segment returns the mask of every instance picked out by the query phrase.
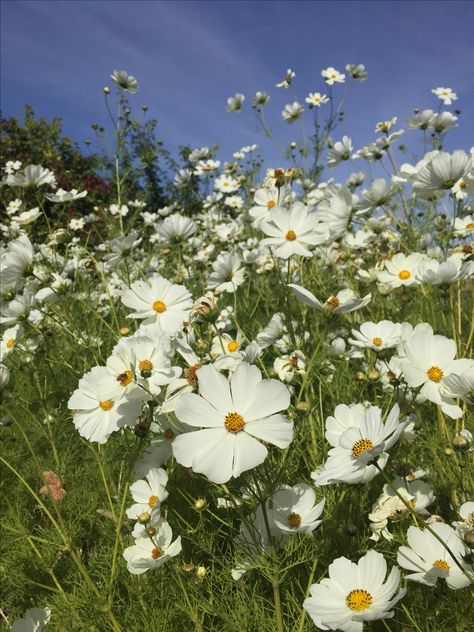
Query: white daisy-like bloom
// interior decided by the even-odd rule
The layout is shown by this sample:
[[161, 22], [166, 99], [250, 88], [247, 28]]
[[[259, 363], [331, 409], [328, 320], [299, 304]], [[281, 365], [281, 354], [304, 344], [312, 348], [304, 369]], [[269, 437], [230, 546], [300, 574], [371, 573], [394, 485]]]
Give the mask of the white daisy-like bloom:
[[418, 397], [421, 401], [428, 400], [440, 406], [443, 412], [452, 418], [456, 419], [462, 416], [462, 410], [456, 403], [453, 397], [449, 395], [449, 386], [445, 388], [445, 380], [450, 374], [461, 375], [474, 367], [474, 360], [465, 358], [455, 359], [457, 352], [455, 341], [440, 335], [435, 335], [426, 328], [415, 330], [405, 343], [404, 348], [407, 358], [401, 358], [398, 363], [402, 371], [407, 384], [413, 389], [418, 389]]
[[142, 403], [148, 396], [138, 386], [125, 397], [121, 384], [110, 374], [106, 367], [95, 367], [83, 376], [79, 382], [79, 386], [68, 401], [68, 408], [73, 411], [73, 422], [80, 435], [88, 440], [102, 444], [106, 442], [112, 432], [124, 427], [135, 424], [142, 410]]
[[[154, 434], [149, 446], [144, 452], [142, 457], [135, 464], [135, 473], [138, 478], [143, 478], [147, 476], [151, 469], [165, 465], [172, 455], [172, 444], [176, 436], [192, 429], [188, 426], [180, 423], [175, 420], [171, 423], [168, 417], [161, 415], [155, 416], [156, 421], [152, 422], [150, 426], [150, 431]], [[162, 407], [161, 412], [165, 412]]]
[[127, 92], [131, 94], [135, 94], [138, 90], [138, 82], [134, 76], [130, 75], [124, 70], [114, 70], [110, 77], [116, 84], [120, 88]]
[[353, 149], [351, 138], [345, 135], [342, 139], [342, 141], [338, 141], [331, 146], [330, 147], [328, 153], [328, 167], [332, 168], [339, 164], [342, 161], [349, 160], [351, 152]]
[[324, 508], [325, 502], [324, 497], [320, 502], [316, 504], [316, 496], [314, 490], [308, 485], [304, 483], [299, 483], [292, 487], [287, 485], [281, 486], [274, 494], [272, 500], [273, 518], [273, 522], [280, 531], [290, 534], [303, 533], [309, 534], [317, 528], [322, 521], [318, 520]]
[[286, 355], [276, 358], [274, 362], [274, 368], [280, 380], [288, 383], [292, 381], [295, 375], [304, 375], [306, 371], [306, 358], [303, 352], [299, 350], [295, 350], [290, 355]]
[[276, 84], [276, 88], [281, 88], [288, 89], [296, 75], [296, 73], [290, 69], [289, 68], [286, 72], [284, 79], [280, 82]]
[[35, 294], [28, 291], [24, 291], [23, 294], [17, 294], [14, 299], [7, 303], [0, 303], [0, 324], [4, 325], [15, 324], [21, 317], [26, 317], [32, 308], [35, 302]]
[[325, 241], [327, 235], [318, 231], [318, 221], [315, 213], [310, 213], [305, 205], [300, 202], [296, 202], [289, 211], [276, 207], [271, 210], [269, 221], [261, 223], [260, 229], [269, 237], [262, 240], [262, 244], [271, 248], [275, 256], [286, 260], [293, 255], [299, 255], [305, 257], [313, 256], [309, 248]]
[[110, 241], [107, 245], [110, 252], [104, 256], [105, 267], [109, 270], [115, 269], [126, 256], [130, 254], [131, 250], [138, 246], [142, 240], [136, 231], [133, 230], [127, 235], [120, 236]]
[[181, 285], [174, 284], [155, 273], [147, 282], [140, 280], [133, 283], [121, 296], [121, 300], [124, 305], [135, 310], [128, 318], [143, 319], [145, 324], [158, 324], [163, 332], [169, 335], [176, 333], [181, 327], [182, 323], [189, 318], [189, 313], [193, 303], [191, 295], [185, 287]]
[[454, 223], [454, 229], [457, 236], [463, 237], [467, 237], [474, 236], [474, 215], [470, 214], [462, 218], [455, 218]]
[[324, 191], [324, 197], [318, 206], [316, 213], [319, 223], [319, 231], [327, 233], [326, 242], [338, 239], [346, 234], [348, 225], [357, 197], [353, 195], [349, 188], [342, 185], [337, 184], [329, 187]]
[[11, 353], [14, 349], [16, 345], [18, 340], [21, 336], [23, 332], [23, 327], [19, 324], [5, 330], [1, 338], [0, 345], [0, 362], [3, 362], [4, 358]]
[[51, 610], [48, 608], [33, 608], [26, 611], [23, 618], [15, 620], [12, 625], [11, 632], [41, 632], [50, 620], [51, 614]]
[[[221, 162], [217, 160], [209, 159], [205, 160], [199, 160], [196, 164], [194, 171], [194, 174], [200, 176], [204, 176], [209, 174], [217, 170], [220, 166]], [[191, 175], [191, 171], [187, 179], [188, 181]]]
[[413, 192], [417, 195], [424, 198], [430, 198], [437, 193], [452, 189], [458, 181], [468, 175], [472, 168], [473, 161], [471, 156], [462, 150], [457, 150], [450, 154], [440, 150], [426, 165], [421, 167], [416, 176], [413, 186]]
[[252, 218], [255, 226], [259, 226], [264, 221], [268, 221], [270, 217], [270, 213], [272, 209], [285, 203], [288, 196], [287, 191], [283, 188], [272, 187], [270, 188], [261, 188], [256, 190], [254, 197], [255, 205], [249, 209], [249, 214]]
[[19, 171], [14, 174], [8, 176], [2, 184], [6, 184], [8, 186], [12, 186], [24, 188], [32, 186], [41, 187], [46, 185], [51, 186], [56, 186], [56, 179], [53, 172], [48, 169], [43, 167], [40, 165], [28, 165], [21, 171]]
[[[257, 109], [258, 111], [266, 105], [270, 100], [270, 95], [263, 91], [257, 91], [252, 101], [252, 107]], [[247, 148], [242, 148], [241, 153], [244, 155], [249, 152], [243, 150]]]
[[218, 370], [234, 370], [245, 358], [243, 351], [243, 345], [245, 341], [243, 334], [239, 331], [235, 337], [227, 333], [223, 333], [213, 337], [211, 350], [209, 354], [215, 365]]
[[278, 412], [288, 409], [290, 401], [288, 389], [278, 380], [263, 380], [258, 368], [243, 361], [232, 375], [229, 381], [212, 366], [205, 366], [197, 371], [200, 394], [186, 393], [181, 396], [175, 411], [178, 419], [200, 430], [177, 436], [173, 444], [173, 454], [180, 464], [206, 476], [215, 483], [223, 483], [262, 463], [267, 458], [268, 449], [262, 442], [269, 443], [283, 449], [290, 445], [293, 435], [293, 423]]
[[384, 556], [371, 549], [367, 554], [360, 558], [357, 564], [344, 557], [337, 558], [328, 568], [329, 577], [317, 584], [313, 584], [310, 589], [310, 596], [304, 601], [303, 606], [317, 627], [323, 630], [341, 630], [345, 632], [363, 632], [363, 622], [394, 617], [394, 612], [390, 610], [406, 593], [406, 589], [398, 590], [400, 581], [400, 569], [393, 567], [387, 578], [387, 566]]
[[370, 406], [359, 418], [359, 426], [348, 427], [339, 437], [337, 445], [329, 451], [327, 460], [323, 467], [311, 475], [317, 485], [326, 485], [338, 482], [344, 482], [350, 484], [365, 483], [373, 479], [378, 474], [378, 469], [371, 462], [376, 460], [379, 467], [383, 468], [388, 458], [387, 452], [397, 441], [408, 422], [399, 422], [399, 407], [397, 403], [389, 413], [386, 422], [382, 423], [382, 411], [377, 406]]
[[295, 101], [291, 103], [286, 105], [285, 106], [282, 112], [282, 117], [284, 121], [290, 124], [300, 119], [304, 111], [304, 106], [298, 102]]
[[240, 188], [240, 184], [237, 180], [226, 174], [221, 174], [215, 181], [214, 185], [214, 189], [222, 193], [234, 193]]
[[442, 100], [445, 105], [449, 105], [453, 103], [458, 98], [455, 92], [450, 88], [440, 87], [435, 88], [430, 91], [437, 96], [441, 100]]
[[318, 107], [329, 102], [329, 98], [324, 94], [317, 92], [309, 93], [308, 97], [305, 98], [305, 100], [308, 104], [310, 108], [314, 107]]
[[353, 339], [349, 338], [349, 342], [354, 346], [360, 348], [369, 348], [375, 351], [379, 351], [390, 348], [395, 347], [399, 344], [401, 336], [401, 324], [386, 320], [376, 323], [370, 322], [366, 322], [361, 325], [359, 331], [354, 329], [352, 331]]
[[245, 280], [245, 271], [241, 266], [242, 262], [239, 256], [235, 253], [225, 252], [221, 252], [216, 259], [212, 266], [213, 271], [209, 276], [207, 283], [207, 288], [219, 292], [226, 292], [233, 293]]
[[371, 301], [372, 297], [370, 293], [362, 298], [356, 295], [354, 291], [349, 288], [344, 289], [340, 291], [334, 296], [330, 296], [324, 303], [320, 301], [308, 290], [295, 284], [288, 284], [299, 300], [312, 307], [320, 309], [331, 313], [340, 314], [353, 312], [364, 307]]
[[50, 201], [57, 203], [65, 203], [81, 199], [87, 196], [88, 192], [85, 190], [80, 192], [76, 189], [72, 189], [69, 191], [59, 188], [55, 194], [46, 194], [46, 198]]
[[124, 217], [129, 213], [129, 209], [127, 205], [125, 204], [120, 205], [116, 204], [113, 204], [109, 205], [109, 213], [113, 216], [117, 216]]
[[172, 542], [173, 535], [171, 527], [162, 517], [156, 524], [157, 533], [151, 538], [148, 536], [139, 537], [135, 540], [135, 544], [125, 549], [123, 555], [127, 563], [127, 568], [130, 573], [137, 575], [141, 574], [149, 570], [154, 570], [158, 568], [180, 553], [182, 548], [180, 535]]
[[379, 282], [393, 289], [403, 286], [415, 286], [420, 284], [418, 277], [418, 272], [421, 264], [425, 259], [424, 255], [417, 253], [406, 255], [402, 253], [397, 253], [390, 259], [385, 260], [385, 269], [379, 272], [377, 276]]
[[462, 270], [462, 260], [456, 256], [452, 256], [443, 262], [433, 259], [424, 260], [421, 262], [417, 272], [417, 279], [422, 283], [434, 285], [450, 284], [457, 280], [461, 276]]
[[131, 519], [136, 519], [143, 513], [150, 513], [159, 509], [162, 502], [169, 496], [166, 487], [168, 480], [168, 475], [164, 469], [160, 467], [155, 467], [149, 470], [145, 478], [135, 481], [130, 487], [130, 492], [135, 503], [126, 510], [126, 515]]
[[245, 97], [244, 95], [240, 93], [236, 93], [233, 97], [229, 97], [227, 100], [227, 109], [229, 112], [236, 111], [240, 111], [242, 110], [243, 102], [245, 101]]
[[[389, 520], [397, 520], [408, 511], [406, 506], [389, 485], [384, 485], [382, 493], [373, 505], [372, 510], [368, 517], [371, 522], [370, 527], [372, 531], [371, 540], [378, 541], [381, 535], [388, 540], [394, 539], [388, 529]], [[424, 516], [428, 515], [427, 507], [436, 499], [433, 490], [429, 484], [419, 479], [411, 480], [407, 479], [397, 478], [392, 481], [392, 485], [417, 514]]]
[[32, 244], [26, 235], [23, 235], [18, 238], [8, 243], [6, 247], [1, 249], [0, 254], [0, 258], [1, 278], [0, 282], [1, 292], [3, 293], [11, 289], [15, 289], [19, 287], [19, 281], [21, 280], [28, 268], [32, 267], [34, 253]]
[[124, 344], [130, 348], [135, 360], [134, 373], [144, 388], [150, 391], [152, 395], [157, 396], [161, 391], [161, 387], [169, 384], [182, 373], [180, 367], [172, 367], [170, 360], [167, 354], [166, 340], [162, 343], [161, 337], [151, 337], [143, 335], [144, 336], [135, 336], [124, 341]]
[[437, 133], [441, 133], [445, 132], [450, 129], [457, 126], [458, 117], [452, 114], [451, 112], [446, 111], [434, 114], [432, 118], [430, 123], [430, 127]]
[[0, 363], [0, 390], [4, 389], [9, 384], [10, 380], [10, 372], [7, 366], [3, 364]]
[[430, 531], [421, 529], [414, 526], [410, 526], [407, 533], [408, 546], [403, 546], [399, 548], [397, 559], [398, 564], [403, 568], [413, 572], [405, 577], [406, 579], [432, 586], [436, 585], [438, 579], [445, 579], [448, 587], [454, 590], [464, 588], [470, 584], [469, 578], [464, 574], [456, 563], [455, 559], [469, 572], [469, 568], [462, 558], [468, 551], [456, 530], [444, 523], [434, 523], [429, 526], [442, 540], [449, 548], [454, 555], [454, 558]]
[[443, 380], [442, 390], [444, 394], [450, 397], [463, 398], [474, 391], [474, 366], [471, 367], [459, 374], [453, 373], [445, 376]]
[[27, 225], [32, 223], [36, 221], [41, 215], [41, 211], [38, 206], [30, 210], [25, 211], [16, 216], [15, 221], [17, 223], [20, 225]]
[[462, 504], [458, 512], [462, 520], [453, 522], [453, 527], [457, 530], [459, 534], [463, 537], [466, 532], [470, 530], [474, 529], [474, 501], [468, 501]]
[[335, 83], [345, 83], [345, 75], [336, 70], [334, 67], [329, 67], [322, 70], [320, 75], [323, 77], [327, 84], [331, 86]]
[[360, 81], [364, 81], [368, 78], [368, 74], [365, 65], [361, 64], [347, 64], [345, 67], [346, 72], [350, 74], [352, 78]]
[[364, 214], [386, 204], [396, 189], [391, 182], [389, 183], [383, 178], [376, 178], [368, 189], [364, 189], [362, 192], [363, 199], [357, 204], [357, 215]]
[[189, 218], [183, 216], [179, 213], [168, 216], [163, 222], [155, 226], [157, 232], [165, 242], [169, 242], [186, 240], [196, 232], [197, 226], [195, 222]]
[[268, 324], [256, 337], [256, 341], [260, 349], [263, 350], [273, 345], [283, 332], [285, 328], [282, 314], [278, 313], [273, 315]]
[[224, 204], [229, 207], [237, 210], [243, 208], [244, 204], [244, 201], [241, 196], [237, 195], [229, 195], [231, 196], [227, 196], [224, 200]]

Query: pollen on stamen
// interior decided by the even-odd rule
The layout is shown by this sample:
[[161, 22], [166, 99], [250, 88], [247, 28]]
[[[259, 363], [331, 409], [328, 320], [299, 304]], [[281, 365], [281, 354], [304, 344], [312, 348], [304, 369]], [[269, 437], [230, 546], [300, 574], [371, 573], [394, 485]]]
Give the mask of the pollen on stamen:
[[191, 366], [184, 370], [184, 376], [188, 383], [195, 388], [198, 386], [198, 378], [196, 374], [197, 370], [201, 368], [202, 364], [198, 364]]
[[242, 416], [236, 412], [230, 412], [225, 416], [225, 420], [224, 424], [227, 431], [233, 433], [237, 433], [243, 430], [245, 426], [245, 422]]
[[442, 370], [438, 367], [436, 366], [432, 366], [427, 372], [428, 378], [432, 381], [436, 383], [439, 383], [442, 379], [444, 375]]
[[269, 200], [267, 204], [267, 208], [270, 209], [274, 208], [276, 206], [276, 202], [273, 200]]
[[238, 349], [239, 345], [237, 341], [235, 340], [233, 340], [228, 343], [227, 348], [229, 352], [234, 352]]
[[155, 495], [151, 495], [149, 499], [148, 504], [150, 508], [153, 508], [158, 500], [159, 502], [159, 497]]
[[433, 563], [433, 567], [436, 568], [437, 568], [446, 572], [448, 572], [450, 568], [449, 564], [444, 560], [438, 559]]
[[152, 307], [153, 310], [158, 313], [162, 313], [166, 311], [166, 305], [163, 301], [159, 300], [157, 300], [153, 302]]
[[374, 346], [379, 347], [383, 344], [383, 340], [381, 338], [377, 337], [376, 337], [374, 338], [373, 338], [372, 342]]
[[288, 230], [288, 231], [285, 236], [285, 239], [289, 241], [293, 241], [296, 240], [297, 236], [296, 233], [292, 230]]
[[354, 443], [351, 450], [353, 457], [357, 458], [366, 452], [374, 448], [374, 446], [371, 440], [367, 438], [363, 438]]
[[335, 296], [331, 296], [325, 301], [324, 306], [326, 309], [333, 310], [340, 306], [340, 302], [338, 298]]
[[356, 612], [361, 612], [368, 609], [372, 605], [373, 599], [372, 595], [367, 591], [363, 589], [357, 589], [351, 591], [346, 598], [346, 603], [348, 607], [352, 610]]
[[398, 275], [401, 280], [408, 280], [411, 276], [411, 272], [407, 270], [401, 270]]
[[6, 342], [6, 347], [9, 349], [13, 348], [14, 344], [15, 344], [15, 340], [12, 338]]
[[114, 401], [111, 399], [103, 401], [102, 400], [99, 404], [100, 408], [105, 411], [108, 411], [112, 409], [114, 404]]
[[288, 516], [287, 520], [289, 526], [293, 528], [298, 528], [300, 525], [302, 520], [300, 515], [296, 513], [292, 513]]
[[163, 549], [162, 549], [158, 547], [154, 547], [151, 552], [151, 555], [152, 559], [156, 559], [155, 560], [162, 556], [164, 553]]
[[118, 375], [116, 379], [120, 384], [121, 386], [125, 387], [129, 385], [133, 380], [133, 375], [132, 371], [128, 370], [127, 370], [122, 373]]

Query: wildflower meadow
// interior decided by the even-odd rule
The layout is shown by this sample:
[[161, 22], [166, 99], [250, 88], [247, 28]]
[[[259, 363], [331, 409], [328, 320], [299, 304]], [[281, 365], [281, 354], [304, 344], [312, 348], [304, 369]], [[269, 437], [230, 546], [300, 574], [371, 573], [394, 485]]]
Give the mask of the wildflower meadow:
[[[474, 150], [467, 145], [447, 152], [445, 139], [464, 121], [454, 89], [436, 85], [408, 120], [374, 121], [373, 136], [356, 148], [343, 120], [352, 103], [342, 90], [353, 82], [371, 81], [364, 64], [318, 69], [313, 85], [300, 85], [295, 71], [288, 69], [269, 93], [233, 94], [226, 103], [230, 125], [245, 111], [258, 129], [255, 141], [224, 157], [216, 145], [168, 150], [139, 99], [140, 79], [121, 69], [104, 78], [103, 102], [108, 125], [93, 124], [94, 139], [84, 152], [62, 132], [60, 120], [48, 121], [26, 107], [24, 120], [2, 118], [1, 323], [2, 554], [1, 629], [17, 632], [61, 631], [100, 632], [308, 632], [312, 630], [431, 632], [473, 630], [474, 530], [472, 397], [474, 389], [473, 320]], [[259, 139], [274, 139], [290, 125], [296, 139], [285, 147], [279, 164], [268, 164]], [[289, 95], [277, 126], [267, 124], [275, 93]]]

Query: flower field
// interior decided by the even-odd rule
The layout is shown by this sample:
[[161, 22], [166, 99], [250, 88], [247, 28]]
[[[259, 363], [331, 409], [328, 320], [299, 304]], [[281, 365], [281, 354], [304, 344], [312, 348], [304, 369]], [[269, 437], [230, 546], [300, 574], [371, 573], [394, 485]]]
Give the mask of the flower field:
[[[2, 554], [1, 629], [17, 632], [61, 631], [170, 632], [300, 632], [314, 630], [429, 632], [472, 630], [474, 563], [473, 429], [472, 425], [474, 309], [474, 149], [445, 150], [451, 129], [463, 123], [452, 88], [437, 87], [407, 121], [374, 121], [374, 136], [357, 149], [344, 125], [344, 86], [369, 79], [364, 65], [348, 64], [345, 69], [323, 68], [307, 96], [291, 97], [281, 113], [281, 125], [296, 131], [279, 164], [269, 165], [256, 144], [238, 148], [230, 159], [214, 147], [182, 147], [175, 158], [157, 138], [146, 107], [137, 105], [139, 80], [122, 70], [113, 73], [103, 95], [110, 126], [93, 125], [98, 153], [82, 155], [57, 127], [26, 112], [24, 125], [2, 118], [1, 324]], [[277, 136], [264, 118], [274, 95], [258, 91], [252, 99], [238, 93], [228, 99], [229, 120], [247, 110], [265, 139]], [[294, 95], [296, 73], [290, 69], [273, 90]]]

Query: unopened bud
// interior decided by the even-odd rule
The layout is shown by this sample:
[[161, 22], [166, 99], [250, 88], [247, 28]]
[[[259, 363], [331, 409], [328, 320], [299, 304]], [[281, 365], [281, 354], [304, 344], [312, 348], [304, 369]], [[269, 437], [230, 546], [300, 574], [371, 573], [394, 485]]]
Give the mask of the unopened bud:
[[451, 448], [445, 448], [444, 453], [444, 455], [449, 457], [453, 455], [454, 452], [453, 451]]
[[106, 86], [106, 87], [103, 88], [103, 92], [106, 94], [109, 94], [110, 92], [110, 88]]
[[147, 512], [142, 512], [138, 517], [138, 522], [141, 524], [147, 524], [150, 520], [150, 514]]
[[195, 509], [199, 511], [203, 510], [206, 506], [207, 503], [205, 499], [201, 498], [199, 498], [195, 501], [194, 505]]
[[355, 375], [356, 380], [360, 381], [364, 381], [366, 378], [365, 374], [364, 373], [359, 371]]
[[147, 533], [150, 537], [154, 537], [156, 535], [157, 531], [155, 527], [148, 527], [146, 531], [147, 531]]
[[470, 529], [464, 534], [463, 539], [464, 541], [469, 548], [474, 548], [474, 529]]
[[470, 446], [470, 443], [467, 437], [462, 435], [463, 434], [458, 434], [452, 439], [451, 444], [454, 450], [458, 452], [464, 452], [468, 450]]
[[194, 569], [194, 564], [190, 563], [184, 563], [182, 567], [183, 572], [187, 573], [191, 573]]
[[125, 336], [129, 334], [130, 333], [130, 329], [127, 327], [122, 327], [119, 329], [119, 333], [123, 336]]
[[163, 255], [167, 255], [171, 253], [171, 249], [169, 248], [163, 248], [162, 253]]
[[367, 374], [367, 378], [371, 381], [376, 381], [379, 379], [380, 375], [379, 371], [375, 370], [370, 370]]
[[196, 574], [200, 579], [204, 578], [207, 573], [207, 571], [206, 567], [202, 566], [198, 566], [196, 570]]
[[306, 412], [310, 410], [310, 405], [308, 402], [304, 401], [301, 401], [296, 404], [297, 411], [298, 410], [302, 412]]

